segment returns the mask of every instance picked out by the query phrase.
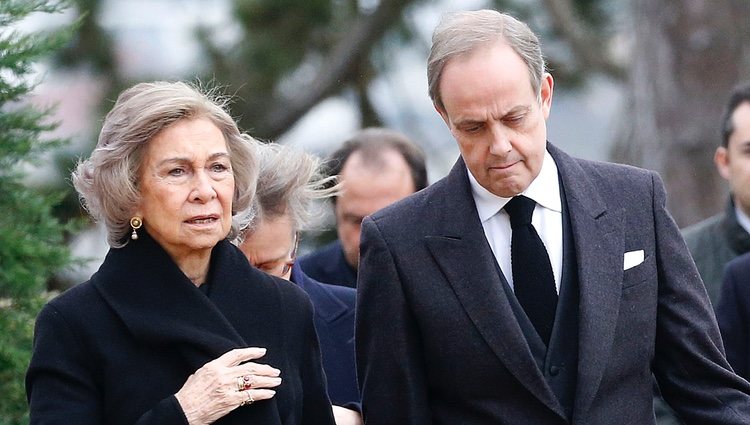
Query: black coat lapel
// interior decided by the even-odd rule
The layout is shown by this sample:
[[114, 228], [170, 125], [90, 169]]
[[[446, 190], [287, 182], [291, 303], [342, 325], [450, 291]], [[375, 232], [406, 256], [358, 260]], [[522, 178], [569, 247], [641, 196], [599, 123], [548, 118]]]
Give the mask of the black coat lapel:
[[564, 411], [544, 379], [536, 363], [508, 299], [502, 287], [502, 282], [497, 272], [494, 256], [486, 240], [471, 193], [470, 185], [464, 163], [460, 158], [444, 182], [440, 192], [443, 198], [436, 203], [443, 206], [440, 222], [446, 229], [439, 234], [426, 237], [426, 243], [436, 262], [452, 286], [460, 302], [484, 339], [513, 376], [543, 403], [564, 418]]
[[[154, 346], [178, 347], [190, 366], [195, 369], [231, 349], [246, 346], [245, 341], [216, 306], [187, 278], [166, 253], [145, 231], [140, 238], [119, 249], [111, 249], [99, 270], [92, 278], [92, 283], [130, 331], [134, 338]], [[227, 255], [228, 242], [222, 242], [214, 248], [212, 263]], [[216, 291], [221, 293], [223, 283], [217, 278]]]

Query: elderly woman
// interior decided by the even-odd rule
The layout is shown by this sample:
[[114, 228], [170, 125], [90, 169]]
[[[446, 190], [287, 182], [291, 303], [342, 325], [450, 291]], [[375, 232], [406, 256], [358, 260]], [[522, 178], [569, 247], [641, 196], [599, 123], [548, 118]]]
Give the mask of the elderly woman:
[[351, 288], [321, 283], [309, 278], [299, 267], [294, 264], [299, 231], [307, 229], [311, 220], [313, 201], [334, 195], [339, 186], [331, 187], [329, 183], [333, 178], [325, 178], [319, 171], [319, 162], [317, 158], [300, 150], [271, 143], [262, 146], [259, 151], [259, 177], [254, 207], [256, 212], [249, 228], [243, 232], [240, 248], [254, 266], [270, 274], [292, 280], [309, 295], [315, 310], [315, 326], [320, 339], [323, 365], [327, 378], [329, 396], [334, 405], [333, 410], [337, 425], [358, 425], [362, 423], [359, 411], [359, 392], [357, 387], [354, 357], [354, 322], [356, 291]]
[[37, 318], [33, 354], [26, 380], [32, 424], [333, 424], [309, 298], [298, 287], [252, 268], [239, 250], [228, 242], [251, 218], [237, 212], [250, 210], [257, 177], [256, 141], [241, 133], [220, 102], [184, 83], [138, 84], [120, 95], [112, 111], [106, 116], [96, 149], [73, 173], [73, 182], [90, 214], [105, 223], [111, 248], [99, 270], [87, 282], [72, 288], [46, 305]]

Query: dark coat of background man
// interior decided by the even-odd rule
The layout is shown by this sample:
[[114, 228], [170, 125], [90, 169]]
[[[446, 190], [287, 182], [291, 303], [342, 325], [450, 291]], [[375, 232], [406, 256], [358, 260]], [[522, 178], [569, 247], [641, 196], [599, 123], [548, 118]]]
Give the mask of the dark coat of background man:
[[[733, 90], [725, 115], [723, 130], [723, 144], [716, 152], [716, 161], [721, 175], [730, 182], [732, 204], [724, 217], [720, 217], [704, 227], [703, 239], [708, 246], [702, 247], [696, 254], [718, 262], [728, 261], [725, 268], [718, 304], [716, 308], [719, 325], [726, 348], [727, 359], [738, 374], [746, 379], [750, 378], [750, 254], [750, 236], [747, 231], [750, 227], [750, 163], [750, 83], [744, 83]], [[717, 267], [712, 273], [722, 272], [721, 268]], [[711, 230], [715, 235], [707, 234]], [[700, 265], [699, 258], [695, 262]], [[707, 251], [714, 248], [715, 252]], [[737, 257], [732, 260], [730, 255]]]
[[[448, 176], [424, 190], [364, 219], [355, 334], [358, 374], [367, 425], [464, 424], [654, 424], [652, 383], [655, 376], [667, 401], [687, 424], [750, 424], [750, 384], [733, 373], [724, 356], [720, 333], [706, 293], [677, 226], [666, 210], [664, 186], [656, 173], [627, 166], [574, 159], [546, 141], [546, 121], [552, 104], [553, 78], [546, 72], [537, 38], [525, 24], [505, 15], [489, 10], [451, 14], [436, 29], [427, 70], [432, 101], [457, 141], [461, 156]], [[552, 290], [558, 293], [549, 344], [545, 344], [526, 313], [538, 309], [515, 296], [532, 280], [516, 279], [510, 264], [512, 232], [504, 205], [519, 193], [536, 201], [532, 223], [548, 252]]]
[[686, 242], [705, 285], [714, 308], [718, 303], [722, 278], [725, 266], [729, 261], [743, 253], [750, 252], [750, 83], [744, 83], [733, 90], [723, 116], [721, 145], [716, 150], [714, 161], [721, 176], [728, 181], [731, 194], [725, 211], [687, 228], [683, 232]]
[[726, 352], [727, 358], [735, 372], [746, 379], [750, 379], [750, 252], [736, 258], [727, 263], [722, 285], [720, 300], [716, 309], [719, 326], [726, 345]]
[[343, 186], [341, 194], [333, 199], [335, 212], [338, 239], [314, 252], [300, 258], [299, 263], [303, 271], [314, 280], [331, 284], [356, 287], [361, 224], [364, 217], [427, 186], [427, 176], [424, 152], [404, 135], [393, 130], [382, 128], [367, 128], [357, 133], [332, 154], [328, 161], [330, 168], [329, 175], [338, 177]]

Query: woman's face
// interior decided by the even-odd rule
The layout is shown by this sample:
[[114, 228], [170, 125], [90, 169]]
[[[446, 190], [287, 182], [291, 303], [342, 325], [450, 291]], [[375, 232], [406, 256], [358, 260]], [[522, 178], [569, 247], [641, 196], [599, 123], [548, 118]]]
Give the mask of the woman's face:
[[211, 249], [215, 244], [226, 237], [231, 227], [234, 178], [229, 155], [223, 133], [207, 118], [181, 119], [160, 132], [149, 142], [141, 165], [139, 183], [141, 198], [137, 214], [143, 218], [143, 225], [154, 239], [177, 261]]

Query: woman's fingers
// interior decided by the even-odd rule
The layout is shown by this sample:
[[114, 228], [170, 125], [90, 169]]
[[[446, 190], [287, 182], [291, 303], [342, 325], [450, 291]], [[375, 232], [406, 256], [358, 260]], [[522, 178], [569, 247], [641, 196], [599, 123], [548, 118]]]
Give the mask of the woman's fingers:
[[282, 381], [280, 377], [272, 377], [257, 375], [248, 374], [246, 375], [237, 377], [236, 381], [238, 390], [242, 391], [250, 389], [267, 388], [272, 388], [280, 385]]
[[265, 364], [261, 364], [252, 362], [249, 362], [232, 368], [232, 372], [241, 375], [245, 375], [249, 374], [254, 375], [275, 377], [280, 375], [280, 370]]
[[241, 363], [263, 357], [266, 353], [266, 349], [258, 347], [250, 347], [246, 348], [233, 349], [224, 354], [213, 361], [223, 366], [228, 367], [236, 366]]
[[280, 385], [282, 381], [279, 370], [268, 365], [251, 362], [267, 354], [264, 348], [252, 347], [231, 350], [218, 358], [207, 363], [188, 378], [184, 385], [175, 395], [190, 423], [210, 423], [225, 415], [239, 406], [251, 404], [255, 402], [272, 398], [276, 392], [269, 388], [274, 388]]
[[273, 390], [267, 389], [250, 389], [252, 390], [241, 391], [237, 393], [235, 397], [237, 406], [242, 406], [254, 403], [260, 401], [269, 399], [273, 397], [277, 393]]

